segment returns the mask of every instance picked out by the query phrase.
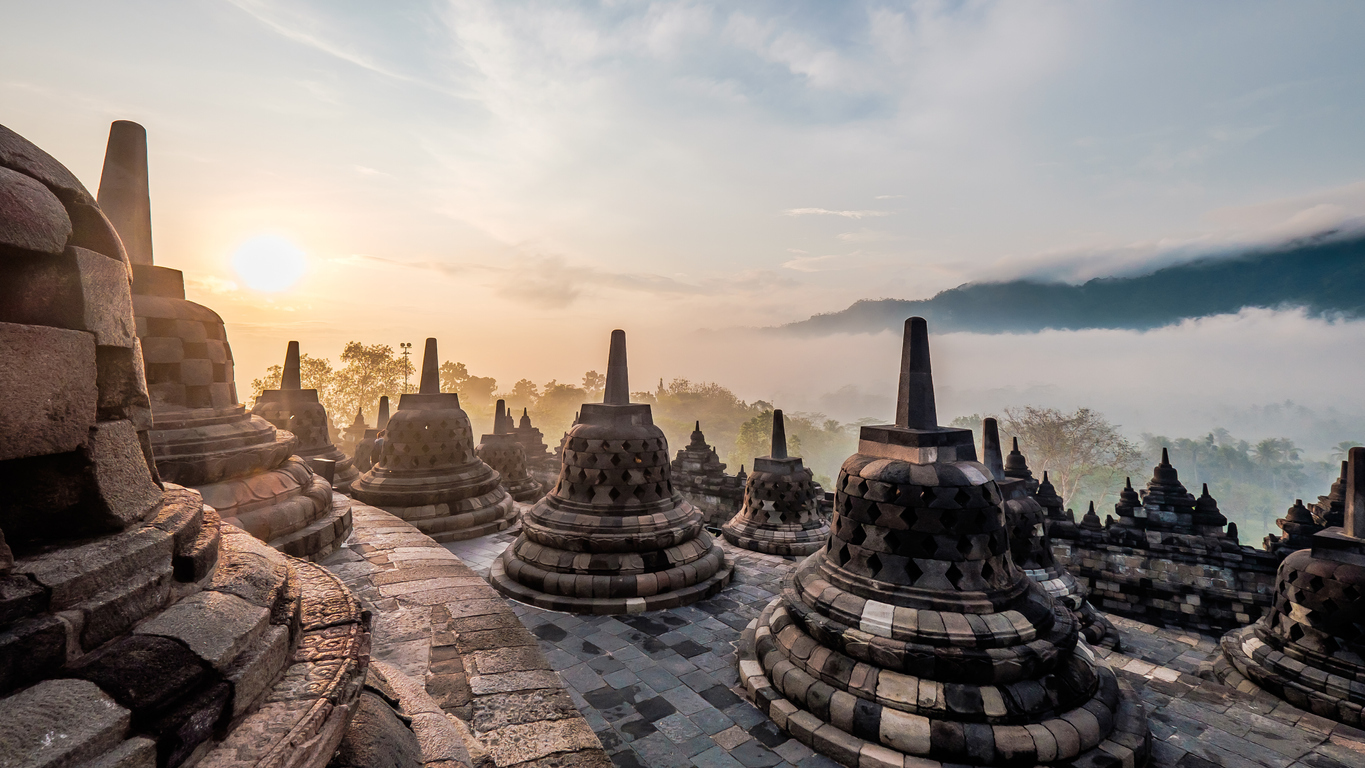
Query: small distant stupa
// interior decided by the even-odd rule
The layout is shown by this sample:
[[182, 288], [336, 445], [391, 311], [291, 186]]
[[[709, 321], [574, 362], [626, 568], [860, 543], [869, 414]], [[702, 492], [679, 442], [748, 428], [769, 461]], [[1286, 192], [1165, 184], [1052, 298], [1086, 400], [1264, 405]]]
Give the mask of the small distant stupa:
[[730, 543], [750, 550], [785, 556], [802, 556], [811, 554], [824, 546], [829, 534], [829, 525], [818, 513], [816, 490], [811, 470], [804, 467], [800, 457], [789, 457], [782, 410], [775, 410], [773, 414], [771, 448], [769, 456], [754, 458], [753, 471], [746, 477], [743, 505], [739, 512], [722, 527], [723, 534]]

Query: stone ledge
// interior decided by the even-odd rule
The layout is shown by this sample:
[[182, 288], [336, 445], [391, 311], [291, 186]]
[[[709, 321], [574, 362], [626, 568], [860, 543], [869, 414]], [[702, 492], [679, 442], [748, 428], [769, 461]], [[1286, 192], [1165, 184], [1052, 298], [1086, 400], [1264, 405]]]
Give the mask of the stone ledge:
[[[611, 764], [592, 729], [569, 699], [564, 685], [506, 601], [453, 554], [408, 523], [378, 508], [354, 502], [352, 506], [353, 532], [342, 549], [320, 562], [343, 580], [374, 615], [372, 658], [413, 681], [425, 681], [425, 694], [456, 729], [464, 733], [471, 764], [502, 768], [548, 761], [561, 765], [604, 766]], [[514, 713], [507, 708], [520, 700], [542, 703]], [[444, 731], [444, 727], [426, 711], [420, 713]]]

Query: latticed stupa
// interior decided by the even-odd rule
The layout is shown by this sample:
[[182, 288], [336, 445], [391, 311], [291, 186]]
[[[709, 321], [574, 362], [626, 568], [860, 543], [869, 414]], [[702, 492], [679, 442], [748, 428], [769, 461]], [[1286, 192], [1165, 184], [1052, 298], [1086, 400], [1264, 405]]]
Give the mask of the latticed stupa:
[[512, 418], [505, 408], [505, 400], [497, 400], [495, 409], [493, 434], [483, 434], [475, 450], [477, 456], [500, 474], [503, 488], [518, 502], [531, 502], [541, 497], [542, 491], [540, 484], [528, 474], [525, 449], [510, 432]]
[[349, 493], [352, 483], [359, 475], [351, 459], [332, 443], [330, 435], [330, 420], [325, 408], [319, 400], [317, 389], [302, 389], [300, 350], [298, 341], [289, 341], [279, 390], [264, 390], [254, 403], [251, 414], [265, 418], [278, 429], [290, 431], [299, 438], [297, 453], [319, 473], [325, 475], [331, 473], [332, 486], [343, 493]]
[[907, 320], [895, 425], [862, 427], [858, 451], [844, 462], [836, 482], [835, 512], [829, 544], [794, 568], [785, 590], [746, 631], [740, 645], [740, 678], [761, 710], [796, 738], [846, 766], [1017, 765], [1144, 765], [1151, 744], [1142, 703], [1082, 642], [1075, 617], [1013, 563], [1001, 491], [986, 466], [977, 461], [971, 430], [937, 427], [925, 320]]
[[1003, 496], [1013, 561], [1031, 578], [1042, 586], [1055, 600], [1069, 609], [1078, 621], [1081, 633], [1092, 646], [1118, 648], [1120, 639], [1116, 627], [1087, 601], [1087, 590], [1062, 566], [1056, 562], [1047, 525], [1047, 513], [1035, 494], [1036, 488], [1029, 487], [1033, 477], [1015, 437], [1010, 455], [1000, 460], [1001, 447], [996, 419], [988, 418], [983, 421], [983, 451], [988, 467], [1003, 466], [1002, 475], [995, 478]]
[[368, 664], [369, 632], [360, 605], [326, 569], [286, 556], [220, 520], [195, 491], [156, 480], [148, 433], [148, 399], [134, 327], [130, 266], [115, 230], [91, 196], [67, 169], [12, 131], [0, 126], [0, 392], [0, 594], [0, 764], [18, 766], [178, 766], [188, 763], [214, 768], [272, 765], [320, 768], [328, 763], [352, 716]]
[[785, 428], [782, 411], [776, 409], [773, 414], [771, 451], [769, 456], [754, 459], [753, 472], [748, 475], [744, 487], [743, 506], [737, 514], [722, 526], [723, 535], [730, 543], [751, 550], [779, 555], [808, 555], [823, 547], [829, 534], [829, 524], [818, 515], [816, 488], [811, 470], [804, 467], [801, 458], [788, 456]]
[[141, 352], [136, 367], [145, 369], [154, 424], [149, 432], [153, 456], [163, 479], [197, 489], [227, 522], [239, 526], [288, 554], [316, 559], [335, 551], [352, 527], [348, 502], [334, 501], [331, 487], [298, 456], [299, 438], [250, 413], [237, 401], [232, 354], [222, 319], [213, 310], [186, 300], [183, 272], [153, 264], [146, 133], [140, 124], [119, 120], [112, 124], [99, 192], [100, 204], [127, 245], [133, 276], [133, 306]]
[[744, 496], [744, 484], [739, 478], [725, 474], [726, 464], [720, 461], [714, 447], [707, 443], [699, 421], [697, 420], [688, 445], [678, 451], [671, 464], [671, 476], [674, 486], [688, 501], [701, 510], [708, 525], [721, 525], [731, 520], [743, 506]]
[[365, 472], [372, 468], [377, 457], [377, 448], [382, 444], [382, 434], [386, 428], [390, 416], [389, 405], [389, 397], [381, 396], [379, 401], [376, 424], [375, 428], [366, 430], [362, 438], [357, 444], [353, 458], [353, 466], [361, 473]]
[[353, 484], [352, 497], [402, 518], [436, 541], [445, 542], [473, 538], [509, 528], [516, 518], [516, 504], [502, 487], [499, 474], [476, 456], [471, 425], [456, 393], [441, 393], [436, 338], [426, 340], [419, 392], [402, 394], [397, 411], [389, 418], [374, 466]]
[[1344, 526], [1327, 528], [1312, 535], [1311, 548], [1291, 552], [1278, 567], [1274, 607], [1256, 624], [1229, 632], [1221, 640], [1223, 655], [1215, 664], [1215, 673], [1226, 683], [1241, 690], [1263, 689], [1299, 708], [1359, 728], [1365, 724], [1361, 711], [1365, 710], [1365, 447], [1349, 450], [1342, 516]]
[[599, 614], [624, 614], [681, 606], [718, 593], [733, 574], [721, 549], [703, 528], [702, 514], [672, 488], [667, 441], [662, 431], [653, 424], [650, 405], [629, 402], [625, 333], [617, 329], [612, 333], [603, 403], [583, 404], [577, 422], [567, 434], [558, 484], [523, 517], [523, 532], [493, 564], [489, 579], [504, 596], [552, 610]]

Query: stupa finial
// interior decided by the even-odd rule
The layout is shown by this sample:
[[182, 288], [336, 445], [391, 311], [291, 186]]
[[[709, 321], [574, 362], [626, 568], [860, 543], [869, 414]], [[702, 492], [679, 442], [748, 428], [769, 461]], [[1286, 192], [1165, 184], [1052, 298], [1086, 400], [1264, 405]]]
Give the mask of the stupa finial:
[[496, 403], [495, 410], [494, 425], [494, 429], [493, 433], [496, 435], [507, 434], [507, 421], [511, 418], [505, 415], [505, 400], [499, 399]]
[[630, 404], [628, 376], [625, 331], [618, 329], [612, 331], [607, 369], [603, 403], [609, 405], [626, 405]]
[[1162, 455], [1160, 465], [1163, 466], [1170, 466], [1168, 454], [1168, 450], [1165, 446], [1162, 450]]
[[985, 417], [982, 423], [982, 442], [983, 462], [990, 471], [995, 480], [1002, 481], [1006, 479], [998, 429], [998, 421], [992, 417]]
[[776, 409], [773, 413], [771, 457], [775, 459], [781, 459], [788, 458], [787, 444], [783, 414], [782, 410]]
[[379, 430], [386, 429], [389, 418], [389, 400], [388, 396], [380, 396], [376, 428]]
[[280, 390], [301, 390], [301, 370], [300, 347], [298, 341], [289, 341], [287, 347], [286, 358], [283, 367]]
[[905, 428], [930, 430], [938, 427], [932, 377], [926, 320], [920, 317], [912, 317], [905, 321], [901, 367], [897, 399], [896, 426]]
[[440, 394], [439, 359], [437, 348], [437, 340], [433, 338], [427, 338], [425, 345], [419, 391], [420, 394]]
[[120, 120], [112, 122], [97, 197], [99, 205], [114, 227], [133, 265], [153, 265], [146, 129], [139, 124], [131, 121]]

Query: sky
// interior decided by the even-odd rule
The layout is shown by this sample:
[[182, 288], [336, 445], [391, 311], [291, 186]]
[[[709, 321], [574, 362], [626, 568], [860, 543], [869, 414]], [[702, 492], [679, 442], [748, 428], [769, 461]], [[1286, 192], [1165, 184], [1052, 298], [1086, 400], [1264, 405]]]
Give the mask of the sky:
[[[572, 380], [604, 367], [609, 330], [627, 329], [635, 386], [674, 376], [720, 381], [740, 394], [845, 418], [888, 415], [899, 340], [885, 334], [783, 340], [750, 331], [844, 308], [860, 298], [923, 298], [966, 282], [1031, 277], [1069, 281], [1128, 273], [1365, 222], [1365, 5], [1348, 2], [866, 2], [820, 3], [260, 2], [253, 0], [6, 3], [0, 49], [0, 120], [62, 161], [95, 191], [110, 120], [133, 119], [148, 128], [156, 263], [185, 271], [189, 295], [225, 317], [242, 388], [282, 356], [287, 339], [334, 361], [347, 340], [394, 344], [438, 337], [443, 355], [508, 386], [518, 378]], [[1195, 432], [1278, 402], [1364, 414], [1347, 383], [1365, 374], [1365, 325], [1285, 311], [1245, 313], [1156, 330], [943, 336], [936, 374], [946, 402], [965, 414], [1017, 403], [1100, 407], [1135, 431]], [[234, 253], [263, 237], [286, 241], [301, 257], [296, 281], [282, 291], [254, 289], [264, 276], [282, 279], [290, 264], [235, 270]]]

